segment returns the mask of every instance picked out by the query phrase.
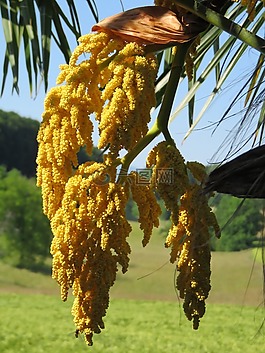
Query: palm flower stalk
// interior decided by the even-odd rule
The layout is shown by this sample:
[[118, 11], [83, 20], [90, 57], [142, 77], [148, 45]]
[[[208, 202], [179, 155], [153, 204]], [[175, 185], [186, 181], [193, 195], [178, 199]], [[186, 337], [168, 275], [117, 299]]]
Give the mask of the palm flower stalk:
[[[181, 8], [194, 14], [208, 23], [219, 28], [244, 42], [261, 53], [265, 54], [265, 40], [262, 38], [252, 33], [243, 27], [236, 23], [228, 19], [220, 13], [218, 12], [218, 6], [223, 5], [223, 1], [216, 1], [215, 7], [217, 11], [214, 11], [213, 9], [206, 6], [207, 2], [192, 0], [172, 0], [173, 3], [177, 5]], [[247, 7], [247, 11], [249, 15], [250, 20], [253, 20], [255, 15], [255, 6], [258, 1], [244, 0], [241, 3]]]

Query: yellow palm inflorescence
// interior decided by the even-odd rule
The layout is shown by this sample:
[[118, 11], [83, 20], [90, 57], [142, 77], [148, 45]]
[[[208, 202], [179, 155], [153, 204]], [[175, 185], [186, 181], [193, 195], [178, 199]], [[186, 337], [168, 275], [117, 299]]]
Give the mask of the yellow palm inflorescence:
[[166, 247], [171, 247], [170, 262], [177, 262], [177, 266], [178, 274], [176, 286], [179, 291], [181, 297], [184, 301], [183, 308], [188, 319], [193, 321], [193, 326], [196, 330], [199, 325], [199, 319], [204, 315], [205, 309], [205, 301], [208, 296], [211, 287], [210, 284], [210, 229], [213, 228], [216, 236], [218, 236], [220, 231], [215, 216], [208, 205], [207, 198], [202, 191], [202, 183], [206, 176], [205, 167], [199, 163], [195, 162], [185, 162], [179, 151], [174, 144], [164, 141], [155, 146], [147, 158], [147, 165], [153, 168], [151, 184], [163, 200], [167, 209], [171, 214], [171, 227], [168, 233], [165, 243]]
[[138, 221], [140, 225], [140, 229], [142, 229], [144, 233], [144, 237], [142, 243], [145, 247], [148, 243], [152, 234], [153, 227], [159, 227], [159, 217], [161, 213], [161, 209], [157, 202], [157, 201], [152, 188], [149, 183], [145, 184], [138, 182], [139, 174], [135, 172], [131, 172], [129, 176], [130, 177], [132, 198], [137, 205], [139, 213], [139, 217]]
[[153, 170], [151, 181], [152, 187], [157, 190], [158, 193], [163, 200], [165, 204], [166, 209], [171, 212], [171, 218], [176, 224], [178, 221], [178, 202], [179, 198], [185, 191], [189, 183], [185, 163], [183, 158], [179, 151], [175, 146], [165, 141], [160, 143], [151, 150], [147, 158], [147, 167], [152, 168]]
[[210, 236], [209, 228], [211, 227], [215, 230], [215, 234], [219, 236], [219, 228], [215, 217], [208, 205], [206, 197], [202, 193], [200, 185], [196, 184], [192, 184], [180, 198], [179, 217], [177, 225], [173, 222], [168, 234], [166, 241], [166, 246], [171, 248], [171, 263], [177, 261], [177, 269], [179, 273], [177, 279], [176, 286], [180, 294], [180, 298], [184, 299], [183, 309], [186, 315], [189, 320], [193, 320], [193, 326], [196, 330], [199, 325], [199, 319], [205, 314], [205, 300], [207, 299], [210, 289], [210, 257]]
[[[60, 284], [62, 300], [66, 300], [71, 287], [75, 298], [72, 310], [77, 332], [84, 333], [87, 344], [91, 345], [93, 333], [99, 333], [104, 326], [103, 321], [109, 302], [109, 291], [115, 280], [119, 264], [123, 273], [128, 270], [130, 247], [127, 239], [132, 229], [125, 216], [125, 208], [129, 197], [130, 189], [129, 179], [122, 183], [117, 183], [117, 158], [121, 149], [131, 150], [140, 138], [146, 134], [151, 107], [155, 105], [154, 83], [157, 71], [156, 59], [153, 54], [145, 56], [141, 45], [134, 43], [125, 43], [120, 40], [111, 38], [104, 32], [81, 37], [79, 45], [73, 53], [68, 65], [61, 65], [61, 71], [57, 79], [58, 86], [50, 90], [45, 100], [43, 119], [38, 135], [39, 149], [37, 159], [37, 184], [42, 187], [44, 212], [50, 220], [54, 237], [51, 246], [51, 253], [53, 257], [52, 277]], [[99, 144], [100, 149], [109, 146], [109, 152], [102, 163], [90, 162], [79, 164], [77, 154], [81, 147], [86, 147], [86, 151], [91, 154], [93, 146], [92, 133], [94, 128], [93, 117], [98, 121], [100, 135]], [[157, 208], [157, 215], [153, 215], [153, 222], [145, 228], [145, 239], [151, 236], [153, 226], [158, 226], [159, 207], [153, 194], [147, 189], [143, 189], [141, 194]]]
[[[171, 226], [166, 241], [166, 246], [171, 248], [171, 263], [176, 262], [179, 273], [176, 285], [184, 302], [184, 310], [196, 329], [205, 309], [205, 300], [210, 289], [210, 274], [209, 227], [213, 227], [217, 235], [220, 230], [203, 194], [201, 185], [206, 175], [204, 167], [195, 162], [187, 164], [171, 139], [160, 143], [152, 149], [147, 159], [147, 168], [152, 171], [151, 181], [139, 182], [140, 176], [135, 171], [127, 175], [126, 156], [135, 155], [147, 134], [151, 108], [155, 106], [155, 81], [158, 67], [154, 54], [145, 54], [145, 45], [124, 41], [103, 32], [81, 36], [79, 45], [72, 54], [69, 64], [61, 65], [56, 87], [51, 89], [45, 98], [43, 120], [38, 134], [37, 183], [42, 189], [44, 214], [49, 218], [54, 237], [51, 246], [53, 261], [52, 275], [61, 287], [61, 299], [66, 301], [70, 288], [75, 298], [72, 310], [77, 333], [84, 333], [87, 344], [92, 345], [93, 333], [99, 333], [104, 327], [103, 319], [109, 304], [109, 292], [116, 279], [116, 274], [120, 266], [123, 273], [128, 270], [130, 249], [128, 239], [131, 229], [125, 210], [130, 195], [138, 207], [140, 228], [144, 231], [143, 246], [147, 245], [154, 227], [158, 227], [161, 210], [156, 197], [157, 192], [171, 214]], [[79, 164], [78, 153], [83, 146], [88, 154], [92, 154], [93, 144], [92, 135], [95, 125], [98, 125], [99, 135], [98, 148], [109, 150], [102, 162], [91, 161]], [[126, 157], [120, 158], [125, 150]]]
[[155, 105], [154, 84], [157, 72], [157, 66], [156, 61], [153, 55], [144, 56], [144, 47], [132, 42], [127, 44], [110, 63], [108, 69], [110, 71], [109, 80], [106, 84], [102, 94], [102, 98], [107, 104], [103, 107], [102, 114], [98, 117], [100, 136], [98, 147], [103, 148], [110, 144], [110, 150], [116, 158], [119, 151], [124, 148], [129, 151], [146, 133], [148, 129], [147, 126], [150, 120], [150, 109]]

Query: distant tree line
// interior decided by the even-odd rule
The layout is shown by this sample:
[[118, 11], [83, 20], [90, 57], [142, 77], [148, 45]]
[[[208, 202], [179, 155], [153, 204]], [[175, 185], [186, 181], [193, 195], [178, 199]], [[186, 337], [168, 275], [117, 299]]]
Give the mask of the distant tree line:
[[7, 171], [14, 169], [18, 170], [25, 176], [30, 177], [34, 177], [36, 173], [36, 166], [37, 144], [36, 138], [39, 127], [39, 122], [35, 120], [21, 117], [17, 114], [13, 112], [5, 112], [0, 109], [0, 165], [4, 165]]
[[40, 190], [36, 186], [35, 178], [28, 178], [24, 176], [16, 168], [8, 172], [4, 166], [0, 166], [0, 258], [9, 263], [18, 267], [34, 270], [44, 269], [45, 261], [49, 253], [49, 247], [51, 239], [51, 232], [49, 222], [42, 212], [42, 203]]
[[[0, 165], [4, 165], [7, 171], [14, 169], [19, 170], [25, 177], [34, 177], [36, 174], [36, 160], [38, 144], [37, 143], [37, 135], [40, 124], [37, 120], [22, 117], [13, 112], [6, 112], [0, 109]], [[84, 148], [81, 149], [78, 155], [78, 159], [80, 163], [83, 163], [90, 160], [102, 161], [102, 152], [95, 147], [91, 156], [88, 156]]]

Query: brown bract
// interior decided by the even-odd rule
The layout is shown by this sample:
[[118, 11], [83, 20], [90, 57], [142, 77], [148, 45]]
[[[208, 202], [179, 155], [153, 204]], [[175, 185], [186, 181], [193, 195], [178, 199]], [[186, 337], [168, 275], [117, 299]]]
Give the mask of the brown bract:
[[195, 38], [198, 34], [206, 29], [206, 23], [199, 18], [190, 13], [186, 13], [181, 19], [178, 19], [177, 14], [167, 8], [159, 6], [147, 6], [132, 9], [109, 17], [101, 21], [92, 27], [92, 31], [105, 32], [119, 37], [126, 41], [134, 41], [138, 43], [147, 45], [154, 44], [170, 44], [174, 45], [187, 42]]

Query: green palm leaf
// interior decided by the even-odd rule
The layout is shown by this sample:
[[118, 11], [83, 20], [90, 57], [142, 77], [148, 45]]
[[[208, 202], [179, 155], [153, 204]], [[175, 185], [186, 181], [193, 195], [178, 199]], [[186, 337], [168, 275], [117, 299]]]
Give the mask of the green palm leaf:
[[[58, 4], [57, 0], [0, 0], [0, 11], [2, 19], [2, 23], [6, 46], [5, 56], [3, 66], [3, 77], [2, 81], [1, 94], [3, 94], [9, 67], [13, 77], [13, 83], [12, 88], [19, 93], [19, 74], [20, 48], [23, 40], [23, 46], [30, 91], [32, 93], [35, 86], [35, 93], [38, 86], [37, 81], [43, 76], [46, 91], [48, 84], [48, 78], [50, 55], [51, 42], [53, 39], [64, 56], [67, 63], [71, 54], [69, 44], [69, 40], [66, 35], [66, 29], [77, 39], [81, 36], [80, 16], [74, 0], [66, 0], [64, 7], [67, 6], [70, 14], [69, 18], [64, 14], [63, 6]], [[88, 10], [93, 16], [96, 22], [98, 21], [98, 15], [96, 5], [94, 0], [83, 0], [87, 6]]]
[[[194, 60], [194, 75], [192, 80], [189, 84], [187, 93], [180, 103], [175, 109], [171, 116], [171, 121], [186, 107], [188, 107], [188, 116], [190, 127], [185, 137], [186, 139], [201, 119], [215, 97], [230, 74], [236, 70], [238, 61], [242, 58], [244, 53], [249, 46], [250, 36], [245, 42], [245, 38], [239, 38], [244, 41], [240, 43], [237, 35], [225, 37], [221, 36], [223, 31], [216, 26], [212, 26], [201, 35], [201, 42], [197, 49], [197, 54]], [[264, 24], [263, 4], [259, 3], [256, 8], [256, 16], [252, 23], [245, 15], [245, 20], [241, 26], [244, 30], [246, 35], [250, 33], [254, 35], [258, 34], [260, 29]], [[194, 118], [195, 106], [195, 95], [202, 87], [204, 82], [208, 81], [208, 77], [212, 72], [215, 73], [215, 84], [211, 89], [208, 85], [207, 89], [210, 89], [209, 95], [196, 118]], [[259, 79], [262, 75], [262, 66], [259, 71], [255, 70], [255, 75], [249, 85], [246, 102], [249, 106], [246, 111], [253, 105], [254, 99], [262, 89], [263, 80]], [[239, 4], [235, 4], [225, 13], [225, 18], [236, 23], [242, 18], [246, 9]], [[157, 81], [156, 92], [158, 106], [160, 103], [167, 84], [168, 73], [163, 72]], [[264, 106], [261, 110], [259, 121], [257, 125], [260, 132], [264, 122]], [[256, 38], [262, 50], [262, 38], [253, 37], [255, 43]], [[261, 66], [260, 61], [264, 59], [264, 54], [262, 53], [257, 64]], [[183, 80], [186, 72], [182, 72]], [[182, 0], [175, 2], [183, 4]], [[187, 3], [192, 3], [192, 1], [187, 1]], [[249, 28], [249, 32], [245, 31]]]
[[[238, 62], [242, 57], [248, 46], [243, 42], [233, 54], [231, 59], [227, 62], [225, 67], [222, 71], [216, 78], [216, 84], [197, 117], [190, 127], [184, 138], [185, 139], [188, 137], [203, 116], [206, 111], [209, 107], [215, 97], [219, 92], [222, 86], [226, 81], [228, 77], [232, 72]], [[253, 93], [253, 88], [255, 84], [256, 80], [252, 79], [248, 89], [247, 97], [250, 97]], [[263, 23], [263, 22], [258, 20], [255, 24], [252, 29], [255, 34], [258, 31]], [[260, 70], [255, 70], [253, 74], [256, 79]], [[257, 93], [262, 82], [260, 81], [255, 91]], [[252, 106], [253, 100], [249, 101], [249, 106]], [[259, 59], [258, 64], [259, 68], [262, 66]], [[218, 51], [214, 54], [218, 56]], [[262, 55], [259, 57], [264, 58], [264, 56]], [[254, 94], [253, 97], [254, 98], [256, 94]], [[217, 66], [219, 63], [217, 61]], [[246, 101], [247, 103], [247, 98]]]
[[[11, 67], [13, 78], [13, 87], [18, 93], [18, 68], [17, 61], [18, 63], [19, 41], [19, 28], [16, 15], [16, 5], [14, 1], [10, 1], [9, 5], [6, 0], [2, 0], [1, 3], [1, 12], [3, 28], [5, 38], [6, 42], [6, 51], [3, 74], [6, 72], [7, 57], [9, 63]], [[2, 90], [3, 92], [3, 85]]]

